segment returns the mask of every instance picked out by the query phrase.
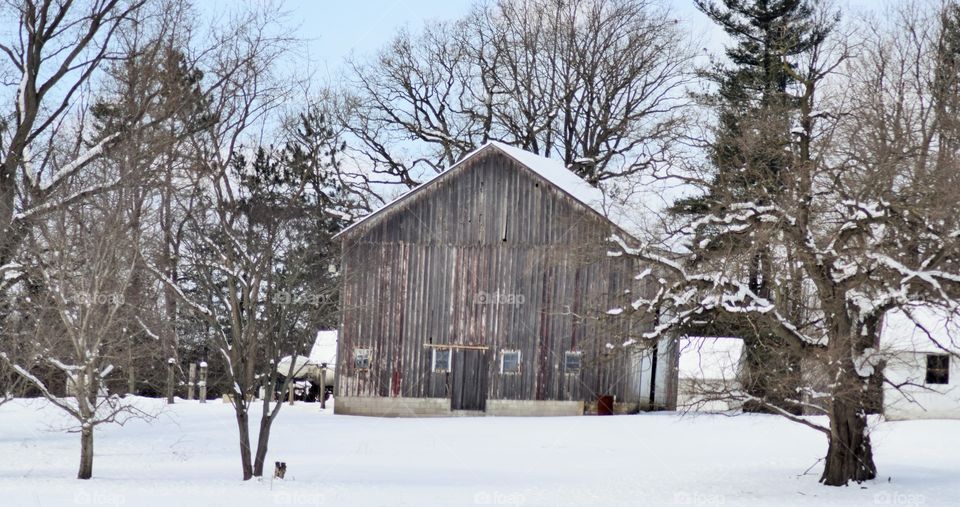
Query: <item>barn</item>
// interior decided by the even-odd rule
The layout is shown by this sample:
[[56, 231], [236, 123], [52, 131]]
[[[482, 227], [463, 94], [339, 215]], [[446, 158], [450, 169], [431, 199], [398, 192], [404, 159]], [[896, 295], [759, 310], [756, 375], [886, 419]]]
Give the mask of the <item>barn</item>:
[[462, 158], [458, 163], [337, 234], [342, 249], [341, 322], [337, 352], [336, 413], [384, 416], [512, 415], [574, 415], [598, 411], [627, 412], [675, 407], [676, 351], [670, 340], [640, 347], [640, 335], [654, 325], [653, 315], [622, 314], [611, 309], [623, 306], [624, 299], [654, 286], [636, 276], [642, 269], [635, 259], [610, 255], [608, 239], [612, 233], [631, 239], [621, 216], [605, 203], [603, 193], [566, 169], [563, 163], [492, 141]]

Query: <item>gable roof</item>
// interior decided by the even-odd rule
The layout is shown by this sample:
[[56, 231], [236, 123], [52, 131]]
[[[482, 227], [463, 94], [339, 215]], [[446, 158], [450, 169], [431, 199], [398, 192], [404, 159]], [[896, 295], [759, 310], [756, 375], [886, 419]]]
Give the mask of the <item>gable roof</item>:
[[946, 309], [924, 304], [915, 304], [902, 309], [896, 309], [889, 311], [884, 315], [880, 332], [880, 349], [890, 352], [945, 353], [945, 352], [960, 353], [960, 310], [951, 311]]
[[739, 373], [744, 344], [742, 339], [733, 337], [681, 337], [679, 341], [678, 351], [679, 355], [678, 366], [679, 379], [712, 380], [721, 380], [732, 381], [737, 380]]
[[326, 363], [330, 365], [336, 364], [338, 330], [320, 330], [309, 354], [309, 360], [317, 364]]
[[451, 174], [471, 159], [489, 150], [496, 150], [510, 158], [613, 224], [628, 236], [633, 237], [629, 230], [626, 213], [607, 199], [599, 188], [593, 186], [566, 168], [562, 161], [545, 157], [496, 141], [490, 141], [466, 155], [447, 170], [437, 174], [375, 211], [356, 221], [335, 235], [334, 239], [342, 236], [362, 224], [382, 215], [402, 202], [430, 186], [443, 177]]

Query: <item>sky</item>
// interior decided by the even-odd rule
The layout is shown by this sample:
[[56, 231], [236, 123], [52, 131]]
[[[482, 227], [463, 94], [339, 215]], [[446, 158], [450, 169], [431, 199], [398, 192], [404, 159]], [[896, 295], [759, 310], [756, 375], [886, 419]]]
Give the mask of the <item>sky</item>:
[[[279, 0], [274, 2], [287, 16], [286, 23], [291, 29], [291, 34], [304, 42], [302, 62], [306, 62], [321, 79], [335, 76], [346, 58], [352, 54], [360, 56], [374, 53], [394, 36], [398, 30], [406, 26], [414, 29], [433, 19], [454, 19], [466, 13], [474, 2], [470, 0]], [[236, 8], [238, 4], [262, 4], [269, 0], [193, 0], [202, 14], [211, 18], [220, 14], [226, 9]]]
[[[278, 0], [277, 4], [287, 13], [292, 34], [304, 41], [303, 59], [320, 78], [335, 78], [345, 59], [352, 54], [360, 56], [372, 54], [389, 41], [404, 26], [414, 29], [433, 19], [454, 19], [466, 13], [476, 0]], [[660, 0], [664, 4], [669, 6], [678, 21], [687, 27], [690, 33], [710, 52], [722, 52], [724, 37], [720, 29], [694, 7], [693, 0]], [[234, 7], [239, 3], [262, 2], [266, 0], [197, 0], [196, 4], [204, 14], [212, 16], [226, 8]], [[834, 0], [835, 4], [848, 13], [855, 13], [880, 3], [876, 0]]]
[[[296, 56], [289, 61], [295, 75], [307, 77], [311, 84], [320, 88], [340, 82], [345, 70], [344, 60], [352, 55], [362, 58], [371, 55], [384, 46], [404, 27], [415, 31], [431, 20], [451, 20], [465, 15], [477, 0], [193, 0], [201, 15], [211, 20], [219, 18], [226, 12], [238, 9], [242, 10], [254, 5], [275, 7], [285, 14], [283, 26], [294, 37], [302, 42]], [[695, 7], [693, 0], [652, 0], [668, 7], [672, 14], [667, 20], [679, 22], [703, 49], [703, 56], [721, 55], [727, 39], [722, 30]], [[884, 0], [827, 0], [843, 10], [845, 16], [854, 16], [880, 3]], [[885, 0], [892, 3], [900, 0]]]
[[373, 53], [385, 44], [404, 26], [416, 28], [433, 19], [455, 19], [468, 11], [474, 0], [364, 0], [344, 1], [322, 0], [289, 0], [284, 3], [299, 23], [299, 35], [308, 41], [310, 51], [318, 63], [324, 62], [334, 68], [353, 51], [360, 55]]

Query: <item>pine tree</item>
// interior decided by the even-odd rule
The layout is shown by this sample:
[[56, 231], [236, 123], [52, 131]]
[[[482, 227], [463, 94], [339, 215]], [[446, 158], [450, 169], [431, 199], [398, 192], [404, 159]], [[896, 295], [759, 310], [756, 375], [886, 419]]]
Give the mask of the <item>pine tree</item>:
[[[833, 24], [817, 21], [812, 5], [805, 0], [724, 0], [719, 5], [709, 0], [696, 0], [697, 7], [721, 27], [735, 41], [726, 51], [728, 64], [718, 64], [702, 74], [715, 85], [715, 92], [700, 98], [717, 113], [717, 124], [709, 152], [714, 178], [706, 195], [678, 200], [672, 212], [694, 218], [710, 213], [725, 213], [724, 205], [748, 200], [759, 205], [771, 202], [784, 187], [783, 174], [794, 164], [792, 127], [800, 107], [799, 98], [791, 91], [798, 85], [794, 58], [822, 45]], [[710, 330], [700, 329], [693, 332], [738, 336], [744, 338], [745, 352], [743, 383], [748, 394], [796, 413], [801, 406], [784, 400], [795, 396], [800, 370], [799, 356], [775, 336], [742, 319], [726, 320], [715, 314]], [[735, 244], [719, 241], [712, 242], [711, 250], [718, 252], [734, 250], [743, 253], [750, 259], [747, 267], [748, 285], [753, 292], [764, 298], [774, 297], [772, 256], [761, 239], [753, 236]], [[745, 403], [746, 411], [767, 411], [763, 403]], [[696, 235], [701, 238], [710, 236], [709, 225], [700, 225]]]
[[[945, 4], [940, 14], [940, 30], [938, 44], [936, 50], [936, 62], [933, 91], [933, 97], [937, 119], [939, 138], [944, 148], [938, 152], [941, 157], [957, 152], [960, 147], [960, 4], [954, 1]], [[940, 160], [939, 167], [947, 167], [945, 160]]]
[[[93, 126], [90, 145], [121, 132], [129, 133], [106, 157], [112, 169], [126, 184], [117, 189], [118, 205], [126, 210], [129, 229], [138, 253], [145, 245], [141, 238], [150, 234], [150, 225], [143, 221], [154, 210], [150, 209], [151, 196], [159, 194], [162, 203], [160, 213], [164, 244], [155, 255], [168, 276], [176, 278], [175, 254], [171, 251], [175, 225], [170, 211], [175, 175], [183, 172], [185, 156], [182, 139], [210, 124], [210, 100], [201, 89], [203, 73], [189, 62], [185, 53], [161, 40], [148, 38], [142, 43], [135, 37], [126, 51], [128, 57], [107, 67], [107, 82], [91, 108]], [[138, 383], [142, 387], [162, 386], [169, 402], [173, 403], [177, 380], [169, 359], [180, 357], [180, 331], [175, 323], [179, 321], [175, 299], [168, 293], [163, 300], [162, 315], [151, 315], [151, 307], [157, 299], [147, 282], [150, 277], [138, 257], [133, 280], [123, 298], [129, 304], [124, 308], [131, 328], [139, 331], [131, 334], [125, 361], [121, 368], [127, 377], [126, 391], [137, 392]], [[157, 334], [161, 337], [161, 347], [149, 346]]]

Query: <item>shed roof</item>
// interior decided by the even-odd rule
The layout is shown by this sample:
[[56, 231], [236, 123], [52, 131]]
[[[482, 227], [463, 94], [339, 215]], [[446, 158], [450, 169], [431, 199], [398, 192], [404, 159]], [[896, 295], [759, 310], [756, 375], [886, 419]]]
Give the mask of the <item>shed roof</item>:
[[320, 330], [309, 354], [309, 360], [317, 364], [326, 363], [330, 365], [336, 364], [338, 330]]
[[743, 340], [735, 337], [684, 337], [679, 340], [679, 353], [678, 374], [681, 379], [712, 380], [736, 380], [738, 376], [741, 358], [743, 354]]
[[941, 353], [945, 350], [960, 354], [960, 310], [953, 311], [924, 304], [915, 304], [902, 309], [891, 310], [885, 314], [880, 333], [881, 349], [891, 352], [900, 352]]
[[509, 157], [612, 223], [625, 233], [631, 236], [627, 213], [622, 207], [616, 205], [604, 195], [600, 189], [593, 186], [565, 167], [562, 161], [545, 157], [496, 141], [489, 142], [469, 153], [447, 170], [437, 174], [375, 211], [356, 221], [335, 236], [340, 237], [362, 224], [383, 214], [403, 201], [430, 186], [439, 179], [452, 173], [474, 157], [493, 148]]

